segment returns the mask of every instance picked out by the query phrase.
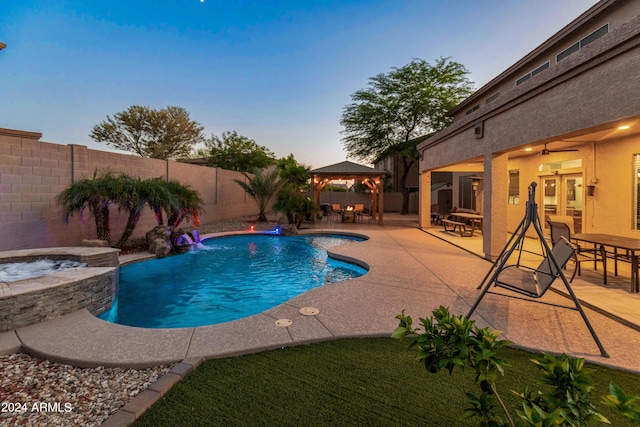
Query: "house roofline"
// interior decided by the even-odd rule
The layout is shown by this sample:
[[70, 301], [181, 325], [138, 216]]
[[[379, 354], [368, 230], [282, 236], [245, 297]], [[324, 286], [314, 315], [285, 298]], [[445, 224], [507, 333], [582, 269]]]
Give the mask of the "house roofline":
[[567, 25], [553, 35], [537, 47], [515, 63], [480, 88], [456, 106], [447, 112], [447, 116], [451, 117], [460, 111], [465, 109], [493, 87], [497, 86], [508, 76], [537, 56], [557, 43], [563, 38], [578, 29], [590, 20], [621, 0], [601, 0]]

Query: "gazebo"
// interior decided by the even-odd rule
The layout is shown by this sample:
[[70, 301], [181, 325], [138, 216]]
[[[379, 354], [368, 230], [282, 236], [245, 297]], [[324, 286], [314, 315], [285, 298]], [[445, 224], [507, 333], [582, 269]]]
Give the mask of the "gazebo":
[[378, 225], [383, 225], [383, 186], [385, 171], [379, 170], [347, 161], [315, 169], [310, 171], [313, 198], [318, 205], [320, 204], [320, 193], [325, 186], [332, 180], [353, 180], [362, 182], [370, 189], [372, 197], [372, 219], [378, 219]]

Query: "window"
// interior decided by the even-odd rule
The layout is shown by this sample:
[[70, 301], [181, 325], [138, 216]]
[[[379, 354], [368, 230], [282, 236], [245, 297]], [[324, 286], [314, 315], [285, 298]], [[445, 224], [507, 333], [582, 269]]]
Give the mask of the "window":
[[632, 163], [633, 165], [632, 175], [633, 183], [633, 228], [636, 230], [640, 230], [640, 154], [634, 154]]
[[522, 77], [516, 81], [516, 85], [518, 86], [527, 81], [531, 78], [531, 73], [528, 73], [528, 74]]
[[550, 61], [547, 61], [547, 62], [538, 67], [524, 76], [516, 80], [516, 86], [518, 86], [526, 81], [527, 81], [541, 72], [549, 68], [550, 64]]
[[520, 199], [519, 192], [519, 170], [513, 170], [509, 172], [509, 185], [508, 204], [513, 205], [519, 205]]
[[603, 36], [609, 32], [609, 25], [608, 23], [603, 26], [589, 35], [583, 38], [580, 42], [580, 48], [583, 48], [592, 42]]
[[547, 163], [541, 163], [538, 167], [538, 171], [542, 172], [547, 171], [553, 171], [561, 169], [578, 168], [582, 167], [582, 159], [576, 159], [572, 160], [568, 160], [559, 162]]
[[466, 115], [468, 115], [474, 112], [479, 109], [479, 105], [476, 105], [473, 107], [467, 111], [466, 110]]
[[485, 103], [488, 104], [496, 99], [500, 96], [500, 92], [498, 92], [490, 96], [486, 99]]
[[546, 63], [535, 69], [531, 72], [531, 76], [533, 77], [540, 73], [541, 72], [549, 68], [550, 67], [550, 63], [548, 60]]
[[576, 42], [566, 49], [556, 55], [556, 62], [559, 62], [568, 56], [591, 43], [596, 40], [603, 36], [609, 32], [609, 22], [580, 40], [579, 42]]
[[568, 48], [556, 55], [556, 62], [559, 62], [565, 58], [573, 53], [577, 52], [580, 48], [580, 46], [579, 42], [576, 42], [576, 43], [572, 45]]
[[474, 198], [471, 179], [469, 179], [469, 176], [460, 176], [459, 179], [458, 207], [468, 209], [475, 209], [473, 198]]

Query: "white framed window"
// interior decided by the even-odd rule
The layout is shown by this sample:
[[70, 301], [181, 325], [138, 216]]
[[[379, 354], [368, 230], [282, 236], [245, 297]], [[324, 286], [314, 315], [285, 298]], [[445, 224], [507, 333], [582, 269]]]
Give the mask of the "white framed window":
[[519, 170], [510, 170], [509, 173], [509, 184], [508, 205], [520, 205], [519, 175]]

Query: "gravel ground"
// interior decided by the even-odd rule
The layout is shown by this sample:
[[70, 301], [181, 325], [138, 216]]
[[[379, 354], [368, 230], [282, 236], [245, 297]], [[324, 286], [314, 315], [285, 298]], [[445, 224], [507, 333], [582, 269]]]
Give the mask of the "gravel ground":
[[[0, 357], [0, 426], [24, 425], [29, 426], [67, 426], [72, 425], [95, 426], [100, 424], [172, 367], [161, 366], [148, 369], [92, 368], [79, 368], [38, 359], [26, 354], [19, 353]], [[201, 235], [209, 233], [249, 229], [250, 225], [254, 223], [256, 229], [271, 229], [277, 222], [255, 223], [255, 216], [201, 225], [198, 229]], [[146, 243], [144, 239], [135, 239], [127, 247], [125, 253], [146, 251]]]
[[0, 426], [23, 426], [97, 426], [170, 369], [170, 366], [161, 366], [148, 369], [92, 368], [79, 368], [37, 359], [21, 353], [0, 357]]

